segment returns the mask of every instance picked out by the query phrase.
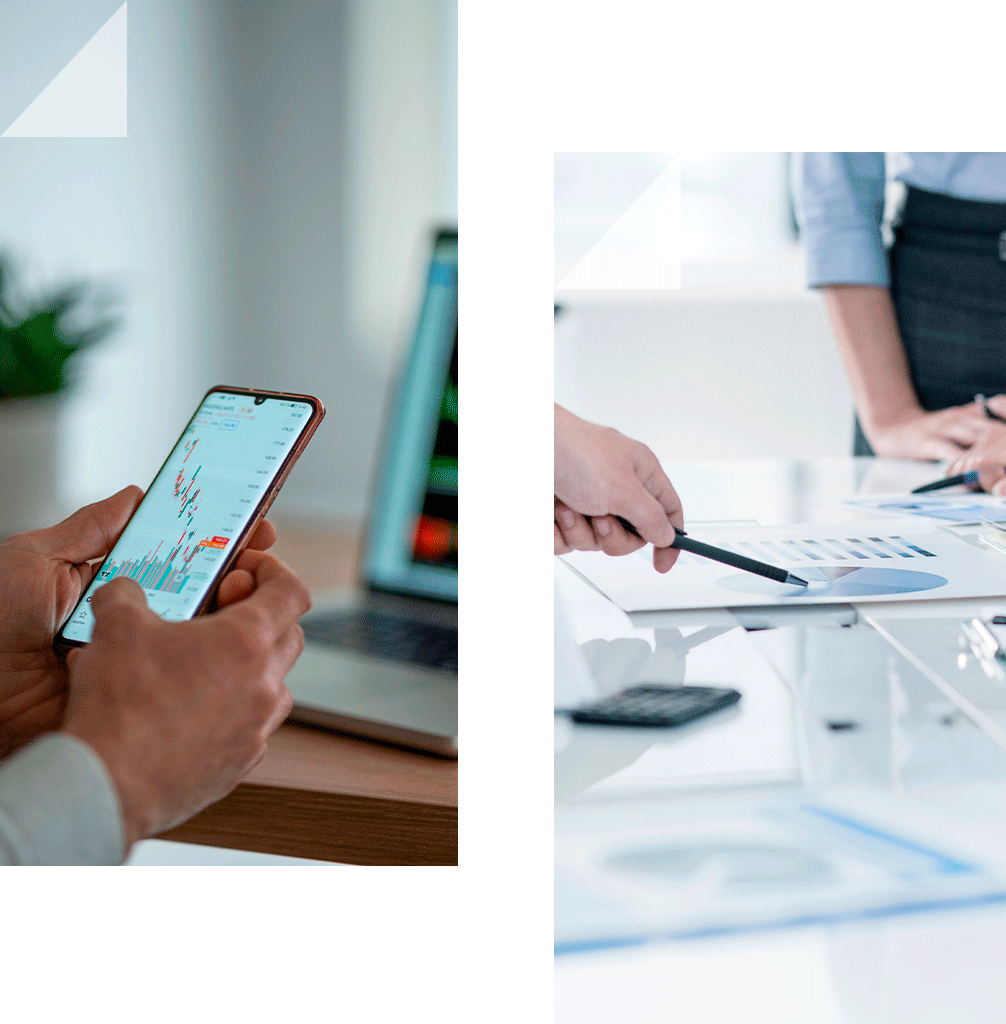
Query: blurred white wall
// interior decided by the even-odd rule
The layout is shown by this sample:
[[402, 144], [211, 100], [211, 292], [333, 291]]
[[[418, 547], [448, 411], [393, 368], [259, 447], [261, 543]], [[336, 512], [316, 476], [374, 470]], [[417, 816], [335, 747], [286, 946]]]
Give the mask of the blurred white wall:
[[[217, 203], [212, 181], [211, 141], [216, 132], [201, 114], [201, 97], [214, 89], [211, 76], [201, 58], [206, 46], [205, 3], [153, 1], [134, 5], [129, 13], [129, 139], [0, 138], [0, 245], [13, 255], [29, 286], [55, 285], [69, 278], [97, 278], [117, 284], [129, 300], [124, 329], [78, 362], [78, 380], [61, 415], [65, 488], [62, 500], [67, 507], [111, 492], [129, 482], [148, 483], [206, 380], [219, 372], [219, 355], [205, 340], [218, 326], [216, 271], [220, 261], [216, 239]], [[106, 4], [94, 4], [93, 32], [111, 12]], [[56, 19], [45, 31], [57, 38], [63, 23]], [[3, 0], [0, 16], [4, 17], [19, 5]]]
[[[127, 139], [0, 139], [0, 241], [35, 285], [84, 276], [119, 283], [128, 301], [125, 327], [78, 363], [78, 381], [63, 411], [66, 509], [105, 495], [128, 482], [148, 483], [202, 392], [220, 381], [318, 394], [328, 407], [328, 418], [286, 486], [276, 509], [354, 516], [364, 510], [389, 370], [411, 326], [422, 268], [419, 249], [427, 227], [442, 219], [456, 220], [456, 8], [452, 0], [397, 0], [376, 5], [359, 0], [229, 0], [225, 5], [189, 0], [144, 0], [129, 6], [129, 134]], [[102, 0], [54, 0], [43, 30], [55, 53], [53, 75], [120, 5]], [[37, 26], [13, 0], [0, 0], [0, 18], [30, 39]]]
[[555, 400], [587, 419], [609, 425], [648, 444], [663, 460], [800, 458], [850, 456], [852, 444], [852, 401], [823, 310], [815, 297], [711, 293], [695, 296], [683, 289], [674, 298], [591, 302], [584, 295], [570, 305], [557, 323], [555, 353]]
[[569, 288], [555, 293], [565, 312], [557, 319], [555, 341], [555, 399], [580, 415], [612, 426], [647, 443], [664, 460], [831, 457], [851, 454], [853, 405], [847, 383], [819, 297], [805, 288], [802, 254], [793, 233], [786, 188], [786, 164], [784, 153], [683, 153], [681, 159], [681, 285], [680, 289], [603, 291]]

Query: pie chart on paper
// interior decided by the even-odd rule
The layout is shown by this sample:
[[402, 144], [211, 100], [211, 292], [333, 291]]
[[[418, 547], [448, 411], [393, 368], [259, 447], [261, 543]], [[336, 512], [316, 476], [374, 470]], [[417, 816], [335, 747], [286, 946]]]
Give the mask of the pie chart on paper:
[[806, 588], [776, 582], [745, 572], [733, 574], [717, 580], [717, 585], [729, 591], [763, 596], [800, 599], [839, 598], [851, 598], [914, 593], [936, 589], [947, 584], [947, 579], [935, 574], [898, 568], [845, 566], [802, 566], [791, 570], [809, 582]]

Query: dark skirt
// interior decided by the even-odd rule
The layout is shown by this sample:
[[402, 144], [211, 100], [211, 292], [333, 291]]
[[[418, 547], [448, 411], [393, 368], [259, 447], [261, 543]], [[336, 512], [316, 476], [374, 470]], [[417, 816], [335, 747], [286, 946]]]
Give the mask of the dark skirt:
[[[904, 209], [895, 228], [889, 255], [892, 296], [916, 394], [924, 410], [933, 411], [973, 401], [976, 394], [990, 396], [1006, 392], [1006, 203], [965, 200], [908, 186]], [[854, 455], [873, 455], [857, 419], [855, 425]]]

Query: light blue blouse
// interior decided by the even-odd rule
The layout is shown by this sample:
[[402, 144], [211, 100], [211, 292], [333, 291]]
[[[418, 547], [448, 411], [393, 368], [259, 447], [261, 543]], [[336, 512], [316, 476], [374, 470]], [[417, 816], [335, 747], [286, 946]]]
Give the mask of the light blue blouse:
[[827, 284], [854, 283], [889, 286], [887, 258], [881, 234], [886, 181], [890, 179], [959, 198], [1006, 202], [1006, 153], [903, 153], [841, 152], [837, 153], [793, 153], [792, 181], [795, 210], [805, 250], [808, 286], [815, 287]]

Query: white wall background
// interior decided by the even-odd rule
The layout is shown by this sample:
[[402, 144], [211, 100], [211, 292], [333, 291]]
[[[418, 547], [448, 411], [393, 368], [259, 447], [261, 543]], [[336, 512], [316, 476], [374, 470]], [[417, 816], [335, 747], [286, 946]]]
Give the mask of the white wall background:
[[685, 154], [681, 166], [681, 288], [656, 291], [558, 291], [555, 298], [564, 308], [555, 325], [555, 399], [581, 416], [613, 426], [647, 443], [664, 461], [831, 457], [851, 455], [853, 403], [819, 296], [804, 287], [802, 254], [791, 230], [783, 153]]
[[[202, 392], [219, 381], [316, 393], [327, 403], [328, 418], [276, 504], [281, 509], [353, 516], [363, 512], [389, 372], [414, 317], [422, 240], [430, 224], [456, 218], [456, 14], [451, 0], [315, 0], [308, 2], [146, 0], [129, 6], [129, 134], [127, 139], [0, 139], [0, 242], [34, 285], [85, 276], [118, 283], [128, 300], [126, 326], [78, 363], [78, 382], [63, 410], [65, 509], [103, 496], [130, 482], [148, 483]], [[118, 5], [95, 0], [51, 8], [44, 37], [67, 60]], [[13, 0], [0, 0], [0, 15], [30, 40], [36, 28]]]

